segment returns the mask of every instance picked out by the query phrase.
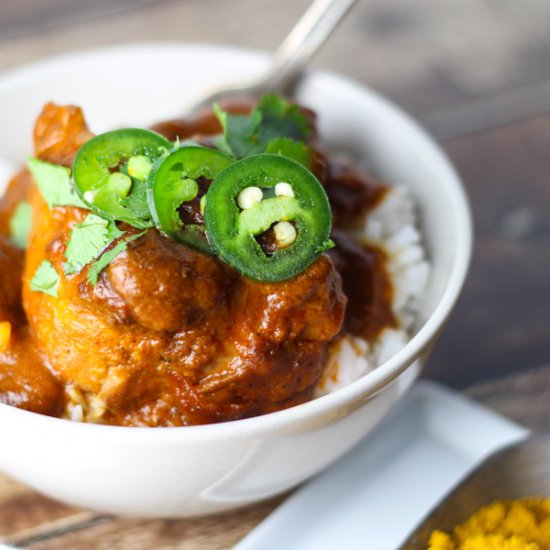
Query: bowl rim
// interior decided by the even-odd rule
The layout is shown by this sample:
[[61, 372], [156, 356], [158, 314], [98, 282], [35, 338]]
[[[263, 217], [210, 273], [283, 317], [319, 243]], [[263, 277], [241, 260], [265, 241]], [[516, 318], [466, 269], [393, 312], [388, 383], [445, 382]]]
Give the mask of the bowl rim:
[[[158, 428], [117, 426], [75, 422], [65, 419], [47, 416], [0, 403], [0, 413], [7, 413], [22, 421], [43, 422], [51, 428], [55, 427], [83, 430], [96, 430], [118, 437], [132, 437], [138, 433], [139, 437], [168, 438], [174, 437], [213, 438], [219, 433], [223, 437], [247, 436], [279, 427], [302, 423], [359, 400], [363, 402], [373, 397], [414, 363], [432, 344], [438, 336], [455, 306], [463, 287], [471, 260], [473, 244], [473, 225], [471, 211], [465, 188], [447, 156], [425, 129], [400, 107], [366, 85], [354, 80], [329, 71], [315, 70], [306, 70], [304, 80], [326, 79], [335, 83], [345, 90], [361, 94], [395, 116], [416, 135], [416, 139], [423, 142], [437, 160], [440, 170], [446, 172], [446, 188], [453, 204], [458, 228], [455, 253], [449, 275], [440, 299], [426, 321], [401, 350], [377, 368], [355, 381], [331, 393], [293, 407], [259, 416], [213, 424]], [[177, 50], [183, 55], [202, 53], [228, 55], [241, 58], [244, 63], [260, 62], [267, 63], [269, 56], [264, 51], [231, 46], [219, 43], [151, 41], [87, 48], [48, 57], [0, 73], [0, 92], [22, 80], [35, 77], [53, 66], [75, 63], [116, 53], [134, 55], [145, 49], [149, 54], [154, 50]]]

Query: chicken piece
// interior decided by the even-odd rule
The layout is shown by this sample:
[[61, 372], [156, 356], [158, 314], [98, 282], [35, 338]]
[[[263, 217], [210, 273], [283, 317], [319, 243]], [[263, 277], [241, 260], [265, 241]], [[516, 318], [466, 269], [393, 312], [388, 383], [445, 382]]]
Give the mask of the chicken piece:
[[27, 169], [23, 169], [12, 178], [9, 182], [5, 193], [0, 199], [0, 233], [9, 239], [11, 231], [10, 225], [10, 221], [17, 207], [22, 201], [26, 201], [30, 190], [33, 184], [32, 176]]
[[340, 330], [345, 300], [334, 300], [334, 296], [340, 295], [341, 279], [328, 256], [322, 256], [316, 263], [293, 279], [276, 283], [263, 283], [244, 278], [240, 279], [239, 300], [245, 302], [237, 327], [245, 327], [268, 341], [279, 344], [299, 338], [306, 341], [328, 341]]
[[[111, 405], [115, 399], [118, 404], [107, 413], [106, 420], [118, 424], [137, 425], [148, 422], [153, 417], [163, 418], [165, 425], [180, 424], [182, 412], [187, 423], [203, 423], [242, 418], [281, 409], [309, 400], [324, 366], [328, 342], [340, 331], [345, 305], [339, 276], [329, 258], [325, 256], [295, 279], [274, 285], [260, 283], [231, 275], [226, 279], [225, 290], [212, 315], [208, 314], [198, 323], [188, 323], [186, 329], [175, 333], [169, 345], [162, 353], [165, 365], [161, 372], [136, 371], [132, 377], [133, 398], [132, 407], [128, 408], [128, 394], [122, 385], [122, 391], [113, 391], [110, 396]], [[117, 261], [135, 269], [136, 264], [124, 255]]]
[[[298, 277], [270, 286], [244, 279], [219, 260], [197, 252], [153, 230], [134, 241], [100, 275], [96, 288], [86, 282], [86, 269], [80, 274], [65, 276], [63, 270], [65, 248], [72, 228], [86, 217], [87, 212], [70, 206], [49, 209], [37, 191], [32, 194], [33, 219], [24, 278], [24, 307], [37, 343], [65, 383], [85, 396], [90, 407], [100, 408], [102, 422], [126, 425], [189, 425], [242, 418], [286, 407], [310, 399], [324, 364], [329, 342], [341, 331], [345, 302], [340, 279], [331, 260], [324, 256]], [[48, 106], [38, 122], [36, 153], [54, 162], [68, 162], [79, 146], [81, 137], [89, 134], [82, 117], [71, 107], [72, 117], [62, 113], [65, 108]], [[30, 279], [44, 258], [50, 261], [60, 276], [57, 298], [30, 290]], [[52, 123], [53, 138], [47, 131]], [[87, 416], [98, 417], [97, 410]], [[60, 121], [69, 125], [60, 128]]]
[[22, 252], [10, 245], [4, 237], [0, 238], [0, 402], [44, 414], [56, 415], [61, 412], [63, 405], [63, 391], [61, 386], [47, 368], [29, 338], [21, 303], [21, 287], [23, 260]]
[[156, 231], [151, 231], [125, 254], [112, 262], [108, 269], [108, 275], [112, 288], [124, 302], [134, 320], [144, 327], [164, 331], [175, 331], [200, 324], [225, 297], [224, 288], [234, 277], [229, 269], [205, 255], [180, 245], [176, 246], [169, 240], [160, 236]]
[[62, 412], [64, 407], [64, 394], [63, 387], [45, 365], [40, 353], [34, 345], [26, 330], [10, 334], [9, 348], [0, 352], [0, 402], [34, 412], [58, 417]]
[[328, 255], [323, 257], [294, 279], [274, 284], [261, 283], [244, 278], [240, 278], [232, 296], [233, 304], [231, 315], [235, 321], [229, 331], [225, 354], [227, 359], [212, 369], [200, 382], [200, 392], [223, 405], [233, 406], [244, 400], [248, 408], [259, 414], [288, 407], [311, 399], [313, 390], [321, 375], [326, 359], [327, 345], [341, 329], [346, 300], [342, 293], [340, 277]]
[[13, 342], [15, 330], [25, 323], [24, 316], [21, 304], [21, 277], [23, 261], [23, 253], [10, 244], [6, 237], [0, 235], [0, 356], [8, 352]]
[[23, 253], [19, 250], [10, 244], [6, 237], [0, 236], [0, 322], [8, 322], [13, 325], [21, 325], [24, 321], [24, 316], [21, 305], [21, 291], [22, 285], [21, 276], [23, 268]]
[[93, 137], [86, 124], [81, 109], [74, 106], [68, 106], [61, 108], [52, 103], [47, 103], [37, 121], [34, 131], [35, 155], [45, 161], [71, 166], [76, 151], [87, 141]]

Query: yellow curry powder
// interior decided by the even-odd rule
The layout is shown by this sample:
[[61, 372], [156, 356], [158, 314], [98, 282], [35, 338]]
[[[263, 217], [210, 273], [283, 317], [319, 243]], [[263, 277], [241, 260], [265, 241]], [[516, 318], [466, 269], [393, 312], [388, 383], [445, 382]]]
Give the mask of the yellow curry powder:
[[431, 534], [428, 550], [550, 550], [550, 499], [536, 498], [527, 498], [511, 501], [497, 501], [481, 509], [462, 524], [455, 527], [451, 535], [437, 530]]

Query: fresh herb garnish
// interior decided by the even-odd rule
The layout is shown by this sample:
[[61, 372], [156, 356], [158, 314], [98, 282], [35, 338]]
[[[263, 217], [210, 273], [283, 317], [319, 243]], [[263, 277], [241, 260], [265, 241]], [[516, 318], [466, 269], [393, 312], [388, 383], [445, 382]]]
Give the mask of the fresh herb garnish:
[[239, 159], [255, 154], [265, 152], [269, 144], [274, 140], [282, 137], [305, 142], [311, 133], [307, 117], [301, 112], [298, 106], [290, 103], [278, 96], [269, 95], [263, 97], [249, 115], [231, 114], [223, 111], [219, 105], [214, 106], [215, 112], [224, 130], [224, 142], [220, 148], [231, 151], [232, 155]]
[[[66, 263], [64, 269], [66, 275], [78, 273], [86, 266], [90, 264], [88, 280], [95, 285], [100, 271], [104, 268], [123, 250], [127, 247], [127, 243], [141, 235], [133, 236], [119, 243], [111, 251], [101, 254], [112, 242], [123, 235], [114, 222], [105, 219], [98, 215], [90, 213], [82, 223], [76, 225], [72, 231], [65, 252]], [[73, 206], [88, 209], [76, 193], [71, 182], [70, 169], [33, 158], [28, 158], [28, 167], [44, 199], [50, 208], [57, 206]], [[60, 278], [50, 262], [45, 260], [38, 268], [31, 282], [31, 289], [56, 297]], [[10, 222], [10, 227], [14, 243], [20, 246], [26, 246], [26, 237], [30, 228], [30, 204], [21, 202]]]
[[27, 165], [44, 199], [50, 208], [57, 206], [73, 206], [88, 209], [76, 193], [72, 184], [70, 176], [71, 172], [69, 168], [39, 160], [35, 158], [29, 157], [27, 161]]
[[31, 229], [32, 221], [32, 211], [31, 206], [27, 201], [23, 201], [18, 204], [11, 217], [9, 223], [10, 234], [12, 243], [19, 248], [23, 249], [27, 248], [28, 238]]
[[258, 103], [257, 108], [262, 114], [262, 129], [261, 134], [265, 141], [269, 142], [273, 139], [279, 137], [288, 137], [297, 140], [306, 140], [311, 134], [308, 118], [300, 109], [298, 105], [290, 103], [283, 98], [275, 95], [266, 95]]
[[[240, 272], [259, 280], [282, 280], [300, 272], [329, 246], [330, 211], [324, 191], [310, 170], [314, 152], [308, 143], [312, 132], [308, 118], [299, 107], [278, 96], [263, 96], [249, 114], [229, 114], [215, 104], [215, 112], [223, 127], [223, 134], [213, 137], [215, 150], [189, 142], [173, 144], [161, 136], [148, 130], [129, 128], [98, 135], [80, 148], [74, 162], [73, 184], [69, 168], [30, 158], [27, 164], [40, 191], [50, 208], [57, 206], [76, 206], [93, 212], [73, 227], [66, 245], [64, 275], [70, 275], [87, 270], [87, 282], [96, 286], [100, 274], [130, 243], [145, 233], [124, 234], [115, 223], [122, 222], [144, 230], [156, 225], [158, 229], [194, 248], [209, 253], [215, 252]], [[251, 250], [249, 259], [258, 256], [264, 264], [255, 271], [235, 262], [225, 254], [226, 248], [219, 242], [227, 240], [227, 231], [216, 233], [219, 212], [223, 213], [228, 199], [233, 212], [238, 204], [237, 214]], [[33, 289], [56, 296], [59, 276], [47, 260], [39, 268], [33, 279]], [[231, 189], [218, 197], [219, 206], [209, 206], [212, 191], [223, 174], [230, 169], [235, 160], [252, 156], [256, 159], [246, 159], [247, 179], [243, 184], [239, 170], [230, 173], [236, 178], [221, 178]], [[23, 246], [26, 240], [25, 207], [13, 217], [13, 240]], [[199, 208], [207, 221], [204, 226], [194, 220], [184, 224], [180, 209], [182, 205]], [[258, 240], [268, 230], [273, 230], [277, 251], [263, 251]], [[250, 195], [251, 188], [259, 197], [257, 206], [240, 206], [239, 196]], [[209, 240], [217, 235], [217, 247], [210, 249]], [[277, 174], [266, 178], [266, 166]], [[237, 181], [246, 186], [242, 189], [235, 187]], [[317, 221], [312, 219], [315, 204]], [[300, 256], [295, 251], [308, 249]]]
[[302, 142], [282, 137], [284, 138], [277, 138], [271, 141], [268, 145], [265, 152], [267, 153], [278, 154], [294, 160], [309, 169], [310, 169], [313, 152], [309, 146]]
[[65, 252], [65, 256], [67, 260], [65, 267], [65, 274], [68, 275], [80, 272], [84, 266], [96, 259], [105, 248], [115, 239], [119, 237], [123, 234], [117, 227], [114, 222], [110, 222], [99, 216], [94, 214], [89, 214], [83, 222], [77, 225], [72, 231]]
[[57, 294], [60, 278], [53, 266], [48, 260], [44, 260], [37, 269], [30, 283], [31, 290], [43, 293], [55, 297], [59, 296]]
[[97, 284], [99, 273], [105, 268], [121, 253], [126, 250], [129, 243], [144, 235], [146, 231], [121, 239], [113, 248], [105, 252], [93, 263], [90, 266], [87, 277], [88, 282], [94, 286]]

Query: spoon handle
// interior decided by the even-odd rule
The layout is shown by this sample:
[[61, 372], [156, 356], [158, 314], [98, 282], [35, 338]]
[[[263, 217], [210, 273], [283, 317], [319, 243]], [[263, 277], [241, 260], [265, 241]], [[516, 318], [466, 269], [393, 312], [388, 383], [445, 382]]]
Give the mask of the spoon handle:
[[292, 30], [273, 54], [271, 67], [258, 84], [262, 91], [277, 91], [281, 92], [289, 90], [297, 81], [303, 69], [309, 61], [335, 29], [339, 23], [357, 0], [314, 0], [310, 6]]
[[185, 111], [191, 113], [210, 106], [215, 102], [227, 98], [239, 96], [254, 99], [265, 93], [277, 93], [291, 96], [294, 86], [299, 79], [306, 64], [330, 35], [344, 16], [357, 0], [314, 0], [302, 17], [279, 47], [274, 53], [268, 70], [252, 81], [230, 85], [206, 94]]

